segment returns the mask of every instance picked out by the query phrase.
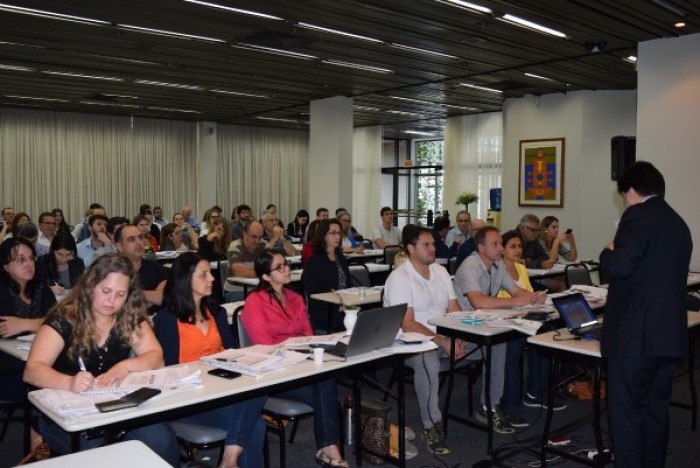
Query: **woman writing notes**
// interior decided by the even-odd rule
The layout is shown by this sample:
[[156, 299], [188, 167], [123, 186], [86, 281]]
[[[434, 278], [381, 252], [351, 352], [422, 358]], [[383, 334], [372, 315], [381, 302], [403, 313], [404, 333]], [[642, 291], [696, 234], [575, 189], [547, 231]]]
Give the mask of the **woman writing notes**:
[[[174, 261], [164, 295], [164, 307], [155, 317], [156, 334], [162, 345], [166, 365], [198, 361], [202, 357], [214, 354], [234, 346], [233, 336], [228, 325], [226, 311], [216, 303], [211, 296], [214, 278], [211, 274], [209, 262], [195, 253], [185, 252]], [[222, 467], [259, 467], [262, 461], [262, 451], [265, 429], [261, 414], [266, 397], [258, 397], [185, 417], [182, 421], [216, 427], [227, 432]]]
[[[156, 369], [163, 365], [163, 352], [148, 321], [145, 302], [133, 267], [127, 259], [116, 254], [108, 254], [98, 258], [79, 281], [69, 297], [53, 309], [39, 330], [30, 351], [24, 374], [25, 381], [37, 387], [82, 392], [94, 387], [105, 387], [123, 379], [130, 372]], [[179, 465], [178, 449], [174, 434], [167, 422], [129, 429], [124, 438], [140, 440], [173, 466]], [[41, 434], [55, 452], [66, 453], [70, 451], [70, 435], [48, 418], [42, 417], [40, 421]], [[79, 442], [81, 450], [100, 446], [104, 441], [103, 437], [81, 438]]]
[[[284, 256], [277, 251], [264, 250], [255, 257], [254, 268], [260, 284], [258, 288], [246, 298], [242, 319], [243, 324], [253, 344], [276, 345], [294, 336], [308, 336], [313, 334], [307, 315], [303, 299], [300, 295], [286, 288], [291, 281], [290, 268]], [[335, 380], [329, 379], [314, 384], [296, 388], [274, 395], [278, 397], [302, 401], [314, 408], [314, 432], [317, 449], [316, 461], [323, 466], [340, 467], [348, 467], [347, 462], [342, 459], [338, 448], [337, 389]], [[325, 220], [320, 225], [328, 224]], [[333, 224], [334, 230], [339, 225]]]

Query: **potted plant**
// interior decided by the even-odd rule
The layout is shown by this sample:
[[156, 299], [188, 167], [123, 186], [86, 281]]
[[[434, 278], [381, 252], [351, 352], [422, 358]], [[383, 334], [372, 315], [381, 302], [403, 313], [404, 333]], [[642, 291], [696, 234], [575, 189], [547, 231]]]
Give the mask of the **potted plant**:
[[465, 208], [468, 212], [468, 205], [471, 203], [475, 203], [478, 201], [478, 197], [475, 193], [468, 191], [466, 191], [461, 194], [460, 195], [456, 201], [457, 204], [461, 204], [465, 205]]

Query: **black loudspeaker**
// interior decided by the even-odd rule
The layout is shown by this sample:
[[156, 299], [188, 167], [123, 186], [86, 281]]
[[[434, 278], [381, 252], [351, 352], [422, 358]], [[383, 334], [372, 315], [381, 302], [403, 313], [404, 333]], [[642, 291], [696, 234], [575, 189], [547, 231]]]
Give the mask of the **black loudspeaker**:
[[636, 137], [616, 136], [611, 139], [611, 179], [616, 182], [627, 167], [628, 167], [636, 161]]

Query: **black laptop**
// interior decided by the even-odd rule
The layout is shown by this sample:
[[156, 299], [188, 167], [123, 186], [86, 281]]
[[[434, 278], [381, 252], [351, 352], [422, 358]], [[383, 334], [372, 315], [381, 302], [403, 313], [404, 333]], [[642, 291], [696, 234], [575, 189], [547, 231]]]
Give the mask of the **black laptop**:
[[552, 299], [554, 305], [564, 321], [571, 334], [582, 337], [600, 340], [602, 329], [602, 324], [596, 320], [595, 316], [585, 298], [581, 293], [577, 293], [564, 296], [558, 297]]
[[347, 344], [343, 342], [339, 342], [333, 347], [321, 346], [330, 354], [343, 358], [347, 358], [367, 352], [391, 346], [395, 340], [403, 320], [407, 307], [405, 303], [399, 305], [360, 311]]

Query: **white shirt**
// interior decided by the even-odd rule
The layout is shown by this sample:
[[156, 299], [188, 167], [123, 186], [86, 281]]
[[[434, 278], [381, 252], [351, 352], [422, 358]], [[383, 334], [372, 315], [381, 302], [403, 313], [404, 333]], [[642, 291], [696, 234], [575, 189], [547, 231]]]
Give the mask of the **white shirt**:
[[380, 222], [378, 226], [373, 230], [372, 239], [373, 244], [375, 248], [379, 248], [376, 243], [376, 240], [380, 238], [384, 240], [387, 245], [399, 245], [401, 242], [401, 231], [395, 226], [391, 225], [389, 230], [386, 230], [381, 222]]
[[409, 260], [391, 272], [386, 282], [384, 292], [384, 307], [405, 303], [414, 310], [414, 319], [434, 332], [436, 327], [428, 324], [428, 320], [444, 315], [447, 311], [449, 301], [456, 298], [452, 282], [447, 269], [440, 265], [434, 263], [429, 266], [429, 280], [421, 276], [415, 269]]

